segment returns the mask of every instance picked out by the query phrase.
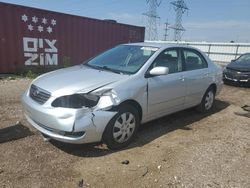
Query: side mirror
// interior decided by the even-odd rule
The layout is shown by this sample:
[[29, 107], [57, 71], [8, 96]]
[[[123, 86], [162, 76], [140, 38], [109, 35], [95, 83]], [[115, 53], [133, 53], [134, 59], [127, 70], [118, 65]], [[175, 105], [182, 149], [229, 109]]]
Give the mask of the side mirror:
[[146, 75], [147, 78], [150, 77], [163, 75], [167, 75], [169, 72], [169, 68], [167, 67], [155, 67], [149, 71]]
[[236, 60], [237, 59], [233, 59], [232, 61], [231, 59], [231, 62], [235, 62]]

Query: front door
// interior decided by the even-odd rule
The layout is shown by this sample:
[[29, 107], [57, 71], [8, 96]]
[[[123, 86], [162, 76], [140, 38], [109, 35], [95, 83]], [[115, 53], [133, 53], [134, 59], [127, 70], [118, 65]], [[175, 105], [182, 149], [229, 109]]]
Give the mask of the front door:
[[149, 118], [153, 119], [155, 117], [159, 117], [179, 110], [183, 108], [184, 104], [184, 99], [186, 91], [186, 87], [185, 80], [182, 70], [183, 70], [183, 66], [180, 49], [174, 48], [172, 49], [168, 49], [162, 52], [155, 60], [151, 65], [151, 69], [158, 66], [164, 66], [169, 68], [169, 73], [166, 75], [156, 76], [148, 78], [148, 112]]

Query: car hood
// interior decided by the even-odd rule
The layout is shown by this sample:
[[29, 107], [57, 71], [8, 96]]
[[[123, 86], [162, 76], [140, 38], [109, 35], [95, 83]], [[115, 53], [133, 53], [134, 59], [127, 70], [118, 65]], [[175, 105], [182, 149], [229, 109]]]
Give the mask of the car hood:
[[118, 81], [126, 78], [129, 75], [123, 75], [110, 72], [106, 71], [102, 71], [85, 66], [72, 66], [74, 67], [66, 68], [55, 71], [42, 75], [35, 80], [31, 83], [49, 92], [54, 96], [69, 95], [78, 92], [86, 93], [101, 87]]
[[227, 68], [243, 72], [249, 72], [250, 70], [250, 63], [248, 62], [238, 62], [237, 61], [230, 63], [227, 67]]

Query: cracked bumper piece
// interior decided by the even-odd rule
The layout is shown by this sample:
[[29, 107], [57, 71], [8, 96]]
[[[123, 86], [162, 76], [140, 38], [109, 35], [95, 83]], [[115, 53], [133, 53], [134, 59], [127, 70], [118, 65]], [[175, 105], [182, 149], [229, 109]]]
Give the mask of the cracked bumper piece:
[[29, 123], [35, 128], [42, 133], [54, 139], [62, 142], [79, 144], [97, 142], [101, 141], [103, 132], [106, 126], [111, 119], [117, 112], [105, 111], [97, 111], [91, 112], [90, 109], [77, 109], [59, 108], [55, 108], [45, 104], [41, 105], [37, 103], [30, 98], [26, 92], [22, 97], [22, 102], [24, 109], [25, 116]]

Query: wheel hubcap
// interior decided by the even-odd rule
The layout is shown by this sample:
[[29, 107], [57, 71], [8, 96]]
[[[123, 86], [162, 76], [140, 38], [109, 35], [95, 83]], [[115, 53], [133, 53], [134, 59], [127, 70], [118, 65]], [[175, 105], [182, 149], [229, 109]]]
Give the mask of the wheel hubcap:
[[128, 112], [121, 114], [116, 120], [113, 129], [113, 137], [116, 142], [121, 143], [122, 143], [128, 140], [132, 135], [135, 129], [136, 121], [135, 123], [135, 118], [133, 114], [129, 112]]
[[205, 106], [206, 110], [208, 110], [212, 107], [214, 100], [214, 93], [211, 91], [209, 91], [205, 99]]

